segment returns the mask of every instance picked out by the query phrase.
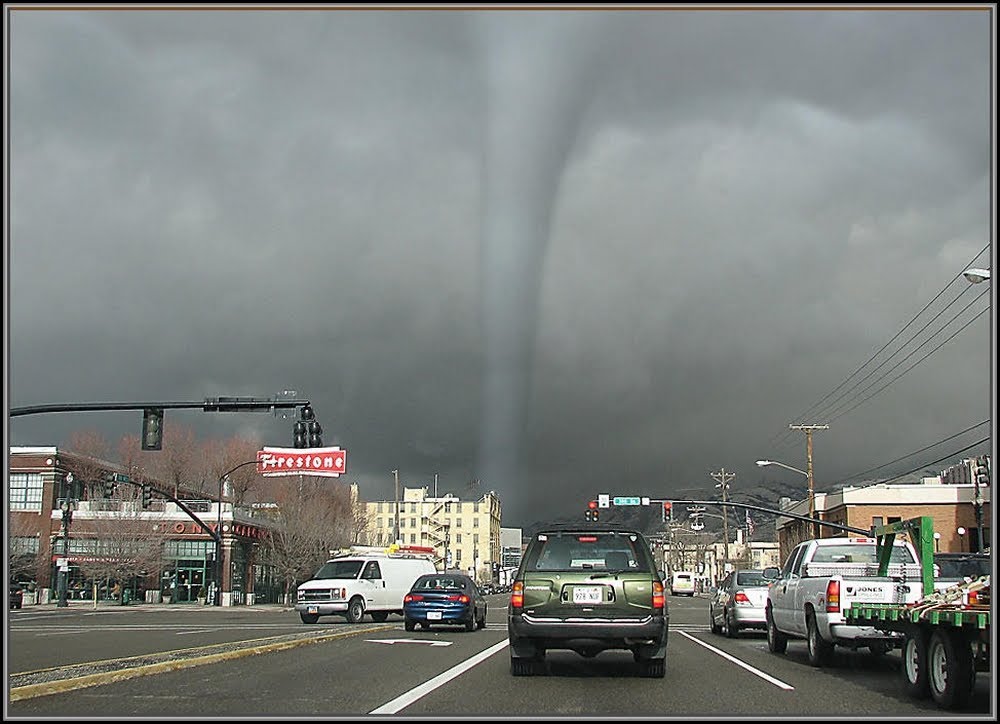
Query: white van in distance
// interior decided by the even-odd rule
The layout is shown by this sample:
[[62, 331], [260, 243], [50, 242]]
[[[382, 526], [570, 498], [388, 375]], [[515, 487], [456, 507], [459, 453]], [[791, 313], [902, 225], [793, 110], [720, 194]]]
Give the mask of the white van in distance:
[[678, 571], [673, 573], [671, 580], [671, 595], [678, 595], [685, 594], [693, 597], [695, 593], [695, 573], [688, 571]]
[[354, 546], [327, 561], [312, 578], [298, 587], [295, 607], [303, 623], [314, 624], [323, 615], [342, 615], [351, 623], [359, 622], [367, 612], [375, 622], [385, 621], [391, 612], [403, 616], [403, 599], [418, 576], [436, 571], [433, 559], [433, 548], [420, 546], [391, 546], [387, 548], [363, 546]]

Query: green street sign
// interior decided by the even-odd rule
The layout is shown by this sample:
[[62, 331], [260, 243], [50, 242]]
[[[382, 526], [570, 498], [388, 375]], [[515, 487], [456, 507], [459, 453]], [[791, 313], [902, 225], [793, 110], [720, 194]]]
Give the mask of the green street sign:
[[613, 505], [633, 505], [637, 506], [641, 504], [641, 501], [639, 497], [613, 497]]
[[128, 475], [119, 473], [113, 473], [113, 481], [117, 483], [127, 483], [131, 481]]

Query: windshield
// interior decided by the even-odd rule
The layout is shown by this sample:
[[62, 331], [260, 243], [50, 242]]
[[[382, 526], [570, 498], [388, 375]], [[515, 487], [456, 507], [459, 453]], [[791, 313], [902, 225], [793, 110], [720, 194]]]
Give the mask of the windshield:
[[466, 587], [466, 580], [458, 577], [433, 575], [419, 578], [413, 585], [413, 590], [444, 590], [449, 589], [456, 590], [460, 590]]
[[339, 560], [335, 561], [329, 561], [321, 567], [314, 577], [316, 579], [353, 579], [357, 578], [362, 566], [363, 561], [357, 560]]
[[541, 535], [534, 541], [525, 563], [525, 570], [534, 571], [584, 570], [649, 572], [651, 568], [649, 557], [645, 554], [641, 538], [635, 534], [597, 533], [556, 533]]

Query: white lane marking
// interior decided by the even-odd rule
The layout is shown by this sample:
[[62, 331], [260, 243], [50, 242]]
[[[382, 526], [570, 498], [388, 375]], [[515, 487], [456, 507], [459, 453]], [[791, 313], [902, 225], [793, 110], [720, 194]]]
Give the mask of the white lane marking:
[[202, 630], [181, 631], [177, 631], [176, 635], [201, 634], [209, 633], [214, 631], [216, 629], [200, 629]]
[[509, 640], [505, 639], [489, 648], [456, 665], [450, 669], [368, 713], [372, 714], [394, 714], [398, 712], [486, 659], [505, 648], [509, 645]]
[[678, 633], [693, 641], [765, 680], [781, 688], [789, 691], [793, 691], [794, 687], [771, 676], [751, 666], [727, 653], [708, 644], [683, 631], [678, 631]]
[[454, 642], [448, 641], [438, 641], [426, 639], [378, 639], [380, 640], [365, 639], [366, 642], [387, 644], [406, 643], [412, 643], [425, 644], [433, 646], [450, 646]]

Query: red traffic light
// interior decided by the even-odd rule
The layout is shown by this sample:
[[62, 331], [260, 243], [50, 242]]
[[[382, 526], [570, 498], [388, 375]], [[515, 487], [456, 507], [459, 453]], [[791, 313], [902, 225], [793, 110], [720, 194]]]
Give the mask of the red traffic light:
[[669, 511], [672, 509], [672, 502], [668, 501], [667, 501], [663, 503], [664, 510]]
[[598, 507], [598, 502], [594, 500], [592, 500], [588, 502], [588, 506], [591, 510], [599, 508]]

